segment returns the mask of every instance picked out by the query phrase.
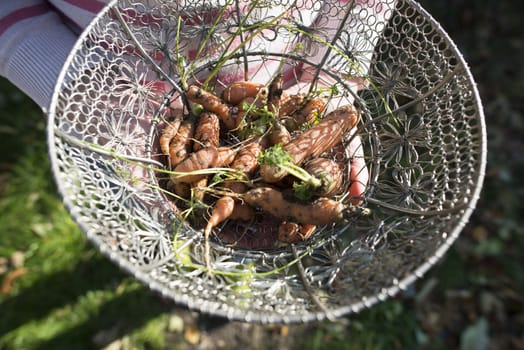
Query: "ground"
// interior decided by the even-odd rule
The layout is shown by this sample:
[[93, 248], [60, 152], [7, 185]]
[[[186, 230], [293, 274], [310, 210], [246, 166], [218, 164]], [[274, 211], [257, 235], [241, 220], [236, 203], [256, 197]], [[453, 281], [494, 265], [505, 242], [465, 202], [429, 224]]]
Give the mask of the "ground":
[[336, 322], [324, 322], [302, 325], [265, 325], [234, 322], [190, 311], [152, 293], [99, 254], [68, 217], [56, 193], [46, 154], [44, 117], [24, 96], [5, 81], [0, 81], [0, 150], [0, 226], [2, 230], [0, 237], [0, 310], [0, 349], [87, 349], [94, 348], [119, 349], [214, 349], [218, 348], [279, 349], [470, 349], [491, 350], [524, 349], [524, 273], [521, 268], [524, 261], [523, 197], [524, 193], [524, 98], [524, 71], [520, 64], [524, 59], [524, 40], [520, 23], [524, 10], [524, 3], [510, 0], [447, 0], [435, 1], [425, 0], [420, 3], [440, 22], [464, 55], [477, 82], [484, 106], [488, 133], [488, 165], [484, 189], [476, 210], [459, 238], [442, 260], [407, 292], [356, 315], [351, 315]]

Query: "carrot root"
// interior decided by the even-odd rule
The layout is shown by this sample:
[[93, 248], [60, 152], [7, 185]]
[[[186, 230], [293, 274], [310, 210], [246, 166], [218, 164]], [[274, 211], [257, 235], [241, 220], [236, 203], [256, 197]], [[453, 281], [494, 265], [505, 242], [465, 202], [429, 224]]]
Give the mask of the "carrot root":
[[175, 167], [174, 172], [170, 177], [174, 183], [180, 182], [193, 183], [207, 176], [209, 174], [195, 173], [196, 171], [214, 167], [219, 157], [217, 148], [213, 147], [207, 147], [193, 153]]
[[195, 142], [193, 148], [194, 151], [197, 151], [202, 148], [211, 147], [218, 147], [220, 139], [219, 130], [219, 119], [217, 115], [213, 113], [204, 111], [200, 115], [195, 131], [194, 136]]
[[234, 199], [228, 196], [224, 196], [217, 200], [214, 206], [213, 211], [210, 217], [204, 230], [205, 248], [204, 257], [205, 263], [208, 273], [212, 272], [210, 257], [210, 246], [209, 239], [212, 229], [227, 219], [232, 215], [234, 209], [235, 203]]
[[339, 222], [344, 219], [345, 212], [347, 208], [344, 204], [328, 198], [321, 197], [311, 202], [304, 202], [292, 201], [285, 198], [283, 193], [270, 187], [260, 187], [248, 191], [242, 195], [242, 198], [250, 205], [256, 208], [260, 208], [264, 211], [276, 217], [287, 220], [290, 220], [304, 224], [319, 225], [324, 225]]

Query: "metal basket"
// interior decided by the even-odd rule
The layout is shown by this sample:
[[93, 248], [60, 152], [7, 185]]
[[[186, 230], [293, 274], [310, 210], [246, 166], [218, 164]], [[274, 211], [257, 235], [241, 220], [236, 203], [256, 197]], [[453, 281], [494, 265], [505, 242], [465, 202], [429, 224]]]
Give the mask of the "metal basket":
[[[66, 207], [90, 240], [108, 257], [152, 289], [192, 309], [237, 320], [264, 322], [302, 322], [339, 317], [371, 306], [405, 289], [440, 259], [460, 233], [474, 209], [481, 189], [486, 161], [486, 134], [481, 103], [472, 77], [460, 52], [437, 22], [413, 0], [356, 1], [314, 0], [186, 0], [112, 1], [80, 37], [59, 78], [49, 114], [48, 139], [53, 171]], [[265, 246], [260, 235], [267, 223], [242, 228], [256, 244], [234, 245], [217, 231], [212, 243], [213, 274], [206, 273], [204, 266], [204, 239], [201, 231], [181, 221], [179, 210], [168, 197], [157, 169], [165, 168], [158, 151], [158, 136], [170, 103], [183, 100], [184, 83], [211, 77], [218, 88], [228, 84], [230, 75], [266, 83], [278, 67], [286, 69], [288, 86], [301, 79], [306, 70], [311, 84], [336, 84], [342, 99], [357, 105], [362, 117], [357, 129], [369, 175], [362, 204], [371, 214], [317, 229], [309, 240], [285, 246]], [[349, 164], [354, 154], [333, 154]], [[222, 229], [238, 233], [240, 228], [227, 223]]]

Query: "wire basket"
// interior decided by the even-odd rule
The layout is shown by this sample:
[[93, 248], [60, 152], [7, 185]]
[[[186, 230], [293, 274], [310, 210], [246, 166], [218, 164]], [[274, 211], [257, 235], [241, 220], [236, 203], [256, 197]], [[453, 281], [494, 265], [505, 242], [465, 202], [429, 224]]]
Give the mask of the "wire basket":
[[[438, 23], [413, 0], [357, 1], [311, 0], [210, 0], [180, 1], [154, 0], [148, 1], [113, 1], [100, 13], [80, 38], [65, 65], [57, 85], [49, 113], [48, 142], [54, 175], [67, 209], [88, 237], [105, 255], [155, 291], [193, 309], [237, 320], [264, 322], [302, 322], [335, 318], [367, 308], [404, 290], [440, 259], [462, 230], [477, 203], [483, 180], [486, 160], [486, 134], [481, 103], [474, 82], [462, 55]], [[272, 236], [276, 224], [263, 218], [247, 226], [228, 221], [218, 228], [211, 239], [212, 275], [205, 268], [203, 231], [181, 220], [182, 209], [171, 199], [161, 176], [167, 165], [159, 150], [159, 137], [173, 105], [188, 105], [183, 96], [188, 84], [210, 82], [219, 91], [236, 79], [268, 83], [277, 71], [285, 75], [285, 87], [308, 94], [313, 86], [336, 87], [336, 104], [351, 103], [360, 110], [360, 123], [329, 156], [347, 167], [359, 156], [365, 163], [365, 192], [356, 200], [370, 215], [356, 215], [338, 224], [319, 226], [307, 240], [277, 246]], [[356, 134], [361, 140], [354, 154], [347, 150]], [[346, 170], [344, 184], [347, 190], [354, 180]]]

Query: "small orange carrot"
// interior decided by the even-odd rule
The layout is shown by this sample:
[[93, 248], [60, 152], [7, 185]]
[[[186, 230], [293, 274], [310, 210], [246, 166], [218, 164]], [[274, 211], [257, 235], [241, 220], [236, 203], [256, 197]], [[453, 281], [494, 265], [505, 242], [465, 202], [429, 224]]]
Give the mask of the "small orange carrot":
[[284, 115], [281, 119], [285, 126], [291, 131], [297, 130], [302, 126], [307, 124], [311, 124], [317, 119], [318, 119], [325, 108], [327, 102], [324, 98], [320, 97], [314, 97], [305, 103], [302, 107], [292, 114]]
[[282, 192], [270, 187], [260, 187], [248, 191], [241, 195], [245, 202], [254, 207], [259, 208], [268, 213], [274, 216], [285, 220], [289, 220], [303, 224], [318, 225], [323, 225], [335, 223], [343, 220], [348, 207], [341, 203], [325, 197], [318, 198], [311, 202], [301, 202], [288, 200]]
[[200, 201], [204, 201], [205, 192], [206, 194], [205, 187], [206, 187], [208, 182], [208, 177], [204, 177], [192, 183], [191, 184], [191, 188], [192, 194], [194, 198]]
[[206, 226], [204, 230], [205, 248], [205, 255], [204, 257], [206, 266], [208, 270], [208, 273], [211, 273], [210, 250], [209, 238], [212, 230], [221, 223], [227, 219], [232, 215], [234, 209], [235, 203], [234, 199], [228, 196], [224, 196], [217, 200], [214, 205], [212, 213], [210, 217], [207, 222]]
[[285, 125], [278, 120], [274, 120], [276, 121], [273, 121], [271, 129], [268, 136], [269, 144], [272, 145], [280, 144], [284, 145], [290, 142], [291, 140], [291, 134], [285, 126]]
[[278, 228], [277, 236], [279, 241], [285, 243], [294, 243], [307, 240], [311, 236], [314, 231], [316, 227], [315, 225], [305, 225], [287, 221], [282, 221]]
[[341, 188], [343, 181], [343, 173], [338, 163], [333, 160], [328, 158], [318, 157], [307, 162], [304, 166], [304, 168], [307, 172], [321, 181], [321, 185], [314, 190], [316, 195], [329, 197], [335, 195]]
[[213, 167], [221, 167], [228, 166], [232, 163], [235, 158], [237, 151], [236, 149], [230, 147], [224, 146], [217, 148], [218, 156], [217, 160]]
[[247, 184], [241, 181], [235, 180], [225, 180], [223, 184], [223, 188], [227, 189], [235, 193], [242, 193], [246, 192], [248, 188]]
[[181, 182], [188, 183], [194, 183], [207, 176], [209, 174], [194, 174], [193, 172], [204, 169], [214, 167], [217, 162], [219, 155], [216, 147], [208, 147], [199, 150], [199, 151], [191, 153], [188, 157], [178, 164], [174, 169], [175, 174], [170, 175], [171, 181], [175, 183]]
[[162, 154], [166, 155], [170, 155], [170, 144], [176, 136], [183, 119], [183, 113], [182, 109], [177, 109], [173, 111], [173, 120], [169, 121], [166, 126], [163, 130], [159, 138], [159, 143]]
[[247, 204], [243, 202], [237, 201], [235, 201], [235, 204], [234, 209], [229, 219], [236, 220], [249, 221], [255, 218], [255, 211], [252, 207]]
[[228, 130], [235, 129], [237, 122], [237, 116], [240, 110], [235, 106], [229, 106], [214, 94], [192, 84], [188, 89], [185, 94], [189, 101], [202, 105], [204, 109], [216, 114]]
[[280, 119], [293, 115], [302, 107], [305, 101], [305, 94], [297, 94], [289, 95], [284, 92], [282, 95], [279, 108], [279, 113], [278, 115]]
[[[257, 158], [261, 155], [262, 149], [261, 143], [257, 140], [253, 140], [239, 150], [229, 168], [239, 171], [247, 177], [257, 169], [258, 165]], [[224, 187], [228, 188], [234, 192], [238, 193], [242, 193], [246, 191], [247, 187], [245, 183], [241, 181], [232, 180], [224, 181]]]
[[359, 135], [356, 135], [347, 147], [347, 151], [351, 160], [350, 163], [350, 179], [351, 183], [348, 190], [350, 195], [352, 204], [359, 205], [363, 203], [363, 199], [362, 197], [366, 191], [369, 178], [369, 171], [366, 164], [362, 143]]
[[182, 121], [175, 137], [171, 141], [169, 148], [169, 152], [170, 166], [173, 167], [177, 166], [179, 163], [185, 159], [190, 151], [191, 141], [194, 134], [195, 124], [193, 118], [189, 118]]
[[224, 102], [232, 105], [237, 105], [241, 103], [244, 99], [249, 98], [256, 98], [264, 101], [267, 97], [267, 90], [263, 84], [261, 84], [249, 81], [238, 81], [232, 83], [223, 90], [222, 94], [222, 98]]
[[230, 166], [233, 169], [249, 174], [255, 171], [258, 165], [257, 159], [260, 155], [262, 151], [262, 147], [261, 143], [257, 140], [252, 140], [239, 150]]
[[205, 173], [194, 173], [200, 170], [202, 170], [210, 168], [226, 166], [233, 161], [236, 150], [223, 146], [225, 147], [211, 147], [203, 148], [191, 154], [174, 168], [175, 173], [170, 176], [171, 180], [175, 183], [179, 182], [194, 183], [210, 175]]
[[218, 147], [220, 139], [219, 131], [219, 120], [218, 116], [214, 113], [206, 111], [203, 111], [200, 115], [195, 131], [194, 136], [195, 141], [193, 146], [193, 150], [197, 151], [202, 148], [213, 146], [214, 147]]
[[[349, 105], [345, 105], [336, 109], [329, 113], [316, 125], [300, 134], [282, 147], [284, 151], [288, 153], [295, 165], [299, 165], [308, 159], [314, 158], [319, 156], [341, 141], [344, 136], [348, 132], [359, 122], [359, 114], [353, 106]], [[288, 174], [277, 166], [262, 165], [261, 170], [261, 174], [266, 182], [273, 183], [278, 182]]]
[[202, 105], [206, 110], [210, 111], [219, 115], [219, 116], [228, 114], [229, 110], [229, 106], [223, 102], [220, 98], [211, 92], [205, 90], [195, 85], [191, 85], [188, 89], [185, 94], [189, 101]]

